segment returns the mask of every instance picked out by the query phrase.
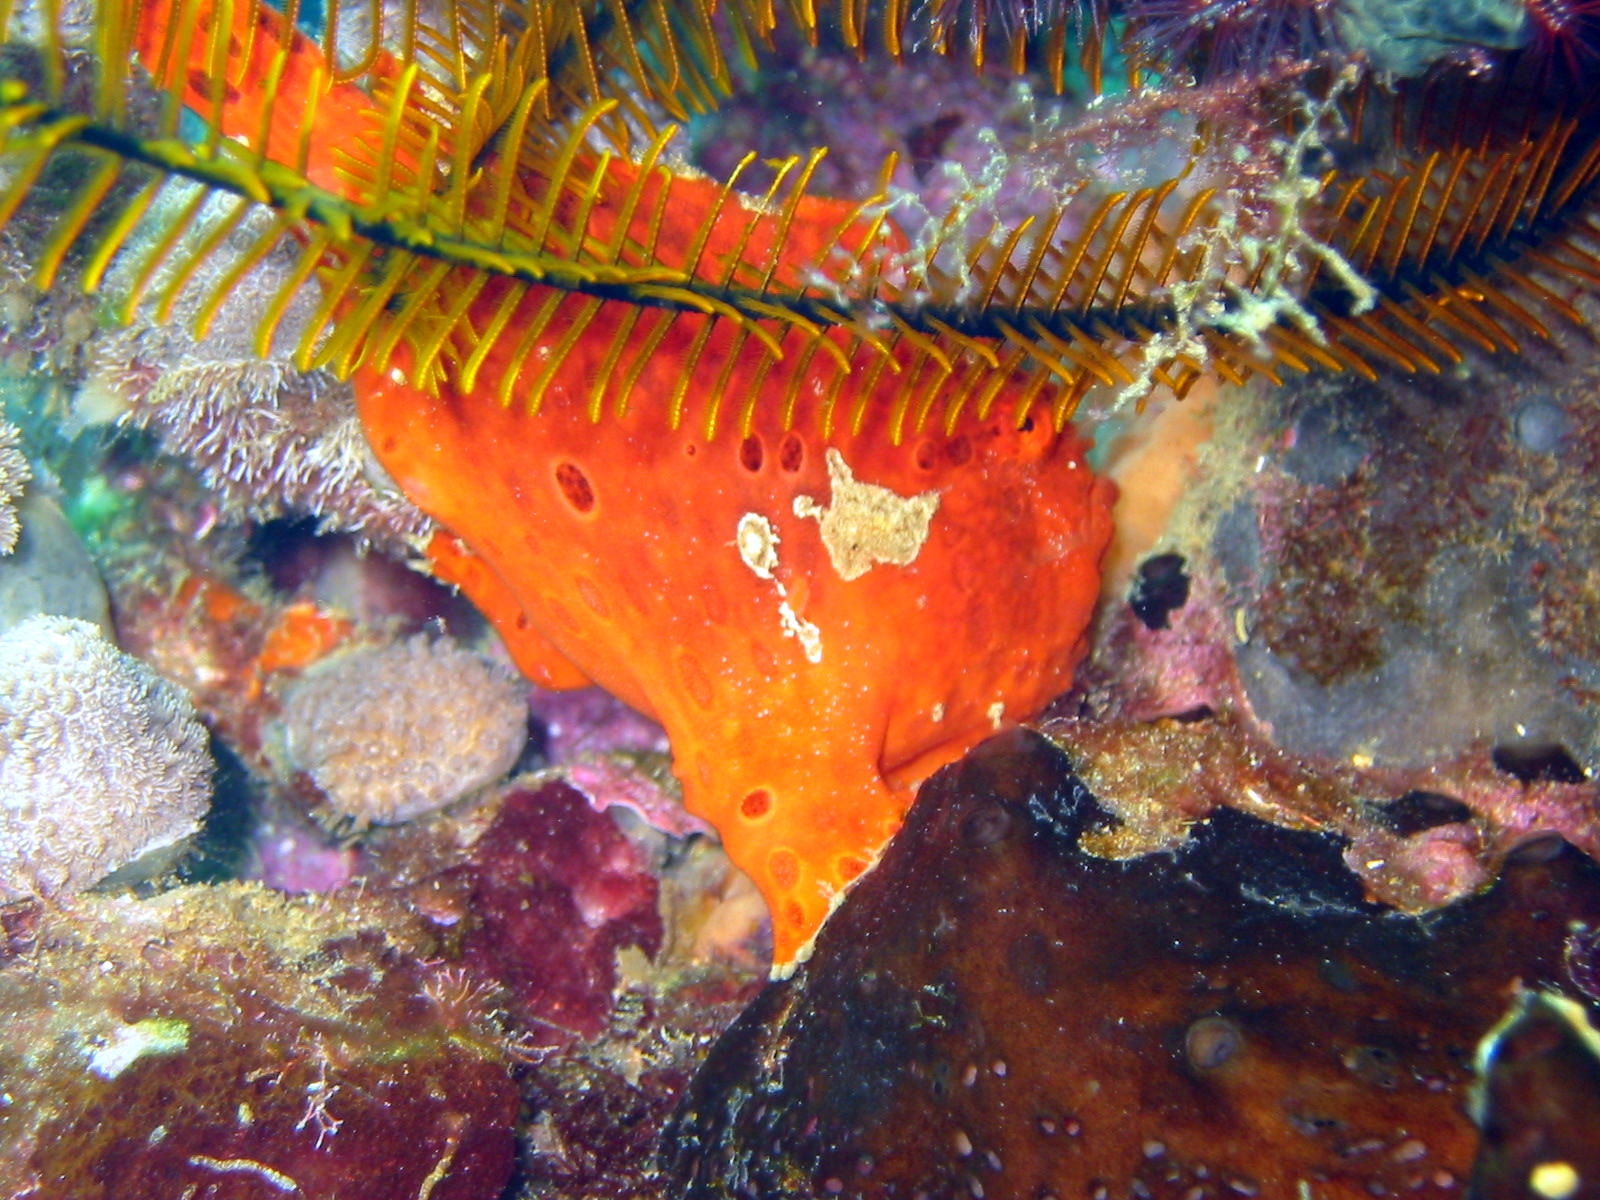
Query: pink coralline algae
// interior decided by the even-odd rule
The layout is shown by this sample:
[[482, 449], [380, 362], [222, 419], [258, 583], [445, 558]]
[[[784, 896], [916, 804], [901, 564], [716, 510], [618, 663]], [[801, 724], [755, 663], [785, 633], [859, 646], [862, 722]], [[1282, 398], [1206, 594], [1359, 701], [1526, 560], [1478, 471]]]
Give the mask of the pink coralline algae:
[[[1259, 386], [1214, 380], [1219, 431], [1131, 607], [1108, 613], [1078, 687], [1037, 730], [1070, 753], [1077, 777], [1033, 734], [981, 748], [933, 784], [792, 983], [767, 989], [691, 1085], [708, 1043], [756, 991], [770, 937], [759, 895], [679, 802], [662, 729], [599, 691], [534, 695], [493, 663], [478, 615], [406, 567], [435, 526], [376, 470], [347, 385], [253, 355], [254, 329], [301, 243], [280, 245], [232, 289], [205, 345], [159, 331], [100, 333], [71, 257], [44, 303], [15, 283], [42, 237], [25, 207], [0, 260], [0, 354], [58, 375], [24, 430], [115, 392], [119, 429], [67, 451], [65, 501], [114, 592], [118, 642], [193, 694], [225, 768], [202, 844], [233, 821], [234, 844], [183, 868], [261, 877], [134, 898], [70, 894], [104, 871], [93, 831], [34, 823], [18, 890], [65, 894], [0, 905], [0, 1193], [35, 1200], [508, 1200], [658, 1200], [662, 1196], [1153, 1200], [1501, 1196], [1571, 1200], [1539, 1153], [1595, 1179], [1594, 1070], [1560, 1008], [1519, 1000], [1513, 983], [1600, 999], [1600, 705], [1600, 355], [1588, 341], [1482, 310], [1457, 271], [1488, 271], [1493, 300], [1548, 318], [1594, 284], [1593, 236], [1550, 233], [1594, 218], [1592, 186], [1540, 225], [1459, 138], [1460, 166], [1394, 180], [1436, 149], [1424, 126], [1480, 127], [1452, 110], [1503, 60], [1592, 76], [1599, 0], [938, 0], [817, 10], [867, 18], [860, 47], [779, 32], [770, 46], [718, 5], [702, 37], [742, 56], [726, 85], [689, 69], [698, 113], [680, 152], [720, 179], [755, 152], [727, 211], [753, 203], [795, 152], [819, 197], [864, 197], [886, 183], [885, 215], [918, 249], [856, 264], [883, 283], [929, 256], [896, 319], [968, 365], [1030, 332], [1027, 298], [1093, 274], [1137, 304], [1060, 308], [1073, 340], [1050, 370], [1091, 387], [1078, 414], [1095, 421], [1163, 374], [1181, 390], [1244, 334], [1286, 375], [1326, 350], [1377, 376]], [[1518, 140], [1550, 170], [1518, 181], [1554, 193], [1595, 140], [1588, 108], [1559, 142], [1534, 119], [1484, 124], [1482, 149]], [[1487, 199], [1509, 222], [1485, 255], [1406, 256], [1431, 224], [1442, 250], [1471, 204]], [[1383, 365], [1411, 346], [1404, 319], [1470, 357], [1425, 379]], [[473, 37], [405, 3], [430, 54], [419, 95]], [[1005, 71], [1007, 40], [1060, 40], [1062, 80]], [[1474, 1129], [1472, 1045], [1515, 1003], [1479, 1092]], [[0, 553], [21, 458], [0, 421]], [[13, 845], [11, 762], [0, 768], [0, 902]], [[742, 701], [757, 744], [780, 759], [806, 749]], [[1471, 354], [1471, 328], [1504, 320], [1511, 366]], [[903, 62], [887, 62], [876, 29], [884, 11], [909, 14]], [[572, 325], [576, 357], [533, 329], [527, 363], [583, 358], [588, 339]], [[209, 769], [192, 717], [166, 757]], [[607, 65], [601, 89], [637, 118], [641, 98]], [[931, 335], [923, 315], [978, 330], [972, 345]], [[209, 793], [198, 776], [176, 833], [196, 827]], [[1081, 75], [1144, 75], [1088, 100]], [[142, 828], [105, 804], [83, 810], [131, 838]], [[865, 338], [891, 329], [875, 302], [853, 313]], [[1084, 37], [1109, 25], [1123, 41], [1094, 62]], [[1390, 104], [1383, 76], [1436, 76]], [[93, 865], [67, 871], [51, 854], [88, 845]], [[663, 1167], [656, 1138], [687, 1087]], [[90, 57], [72, 48], [64, 72], [79, 91]], [[1362, 233], [1327, 214], [1342, 188]], [[956, 31], [942, 54], [925, 44], [930, 21]], [[319, 306], [313, 283], [277, 341]], [[73, 721], [102, 701], [65, 688]], [[961, 38], [992, 33], [983, 67]], [[692, 397], [715, 373], [679, 371]], [[482, 321], [455, 332], [493, 348]], [[1555, 245], [1558, 270], [1526, 265]], [[212, 280], [227, 257], [192, 260]]]
[[479, 838], [463, 870], [471, 891], [470, 906], [479, 924], [465, 938], [465, 960], [506, 986], [515, 1018], [528, 1026], [534, 1043], [555, 1046], [575, 1038], [594, 1039], [607, 1027], [617, 978], [616, 958], [619, 948], [634, 947], [653, 957], [661, 947], [664, 927], [657, 906], [658, 885], [644, 852], [620, 832], [609, 816], [595, 812], [582, 794], [560, 782], [512, 787], [502, 799], [495, 819]]
[[352, 881], [357, 873], [360, 857], [360, 848], [343, 841], [331, 844], [328, 832], [308, 815], [286, 803], [263, 805], [250, 832], [245, 877], [258, 880], [277, 890], [292, 894], [333, 891]]
[[653, 827], [675, 837], [712, 833], [711, 826], [682, 807], [681, 788], [671, 774], [668, 741], [662, 728], [597, 687], [560, 691], [533, 687], [529, 706], [542, 732], [542, 747], [547, 764], [560, 770], [565, 779], [585, 795], [598, 810], [617, 805], [635, 813]]
[[183, 692], [110, 644], [94, 625], [70, 618], [34, 617], [0, 636], [0, 899], [81, 891], [116, 870], [148, 856], [170, 858], [198, 827], [210, 801], [212, 765], [205, 732]]

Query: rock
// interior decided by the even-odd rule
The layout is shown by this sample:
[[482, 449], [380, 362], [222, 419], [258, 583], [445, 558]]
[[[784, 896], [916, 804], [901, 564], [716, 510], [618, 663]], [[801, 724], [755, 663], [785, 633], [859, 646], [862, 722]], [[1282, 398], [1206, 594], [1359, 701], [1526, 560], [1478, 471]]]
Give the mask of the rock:
[[[1366, 902], [1333, 837], [1279, 829], [1232, 811], [1219, 812], [1174, 853], [1115, 863], [1082, 853], [1076, 841], [1106, 819], [1054, 749], [1032, 734], [997, 737], [925, 785], [903, 833], [826, 926], [813, 957], [789, 981], [771, 985], [713, 1050], [667, 1134], [665, 1158], [683, 1197], [970, 1197], [976, 1200], [1133, 1196], [1163, 1200], [1222, 1195], [1354, 1200], [1379, 1195], [1455, 1196], [1473, 1173], [1478, 1137], [1465, 1103], [1473, 1081], [1472, 1047], [1499, 1018], [1519, 983], [1570, 986], [1563, 954], [1569, 921], [1600, 922], [1600, 868], [1570, 849], [1538, 863], [1515, 862], [1493, 891], [1419, 922]], [[1583, 1116], [1592, 1145], [1600, 1126]]]

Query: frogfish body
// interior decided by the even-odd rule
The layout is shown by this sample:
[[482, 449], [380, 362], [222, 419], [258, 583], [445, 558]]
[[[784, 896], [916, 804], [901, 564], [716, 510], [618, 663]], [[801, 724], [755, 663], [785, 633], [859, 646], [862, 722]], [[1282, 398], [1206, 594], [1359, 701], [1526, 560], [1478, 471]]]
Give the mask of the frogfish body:
[[[1099, 561], [1110, 537], [1112, 486], [1087, 469], [1082, 440], [1041, 420], [1018, 429], [1012, 409], [998, 404], [987, 420], [894, 442], [871, 416], [860, 431], [821, 436], [816, 394], [805, 389], [790, 423], [777, 403], [757, 404], [749, 433], [726, 430], [709, 439], [671, 421], [667, 402], [702, 318], [680, 317], [643, 364], [627, 414], [592, 422], [586, 401], [597, 366], [576, 346], [560, 365], [535, 416], [497, 402], [489, 370], [471, 394], [444, 386], [431, 396], [405, 382], [405, 370], [355, 377], [362, 418], [377, 456], [407, 493], [451, 532], [431, 548], [437, 572], [461, 586], [491, 619], [528, 677], [557, 687], [595, 681], [665, 726], [688, 808], [715, 825], [732, 859], [756, 881], [771, 906], [776, 967], [801, 957], [837, 895], [870, 865], [901, 822], [916, 784], [999, 727], [1031, 715], [1069, 686], [1098, 590]], [[780, 365], [751, 387], [786, 389]], [[726, 365], [702, 350], [698, 370], [715, 373]], [[622, 304], [595, 319], [629, 319]]]
[[[850, 369], [849, 335], [835, 329], [837, 352], [758, 353], [750, 328], [700, 312], [654, 309], [626, 298], [575, 299], [547, 285], [491, 277], [463, 299], [470, 329], [514, 331], [450, 351], [476, 360], [470, 371], [440, 372], [404, 340], [380, 368], [357, 365], [351, 379], [370, 445], [395, 482], [446, 530], [427, 549], [435, 569], [479, 604], [530, 679], [555, 687], [598, 683], [665, 726], [688, 808], [709, 821], [771, 905], [776, 969], [799, 960], [842, 891], [871, 865], [901, 822], [917, 783], [998, 728], [1031, 715], [1069, 686], [1095, 602], [1114, 489], [1086, 467], [1084, 441], [1046, 416], [1023, 417], [1038, 389], [996, 367], [967, 382], [974, 399], [957, 420], [906, 421], [928, 361], [903, 340], [867, 369]], [[646, 245], [662, 267], [749, 263], [775, 287], [804, 288], [837, 245], [904, 245], [889, 226], [853, 227], [855, 206], [806, 196], [780, 214], [690, 172], [640, 169], [609, 155], [581, 167], [586, 236], [601, 244]], [[329, 87], [313, 124], [252, 109], [250, 88], [274, 47], [293, 41], [284, 79], [318, 79], [318, 49], [263, 9], [239, 8], [244, 61], [230, 61], [221, 97], [192, 71], [185, 102], [216, 115], [229, 135], [316, 147], [303, 167], [322, 186], [358, 193], [337, 164], [372, 157], [363, 144], [381, 124], [353, 84]], [[153, 62], [160, 42], [146, 28], [140, 56]], [[523, 179], [527, 197], [543, 194], [544, 180]]]

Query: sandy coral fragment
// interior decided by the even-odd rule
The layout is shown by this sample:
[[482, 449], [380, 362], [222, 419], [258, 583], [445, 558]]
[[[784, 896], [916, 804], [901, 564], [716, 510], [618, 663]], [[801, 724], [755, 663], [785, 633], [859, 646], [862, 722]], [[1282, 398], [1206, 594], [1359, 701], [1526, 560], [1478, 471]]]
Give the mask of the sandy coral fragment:
[[189, 1023], [181, 1019], [153, 1017], [130, 1024], [118, 1025], [93, 1048], [88, 1057], [89, 1070], [104, 1079], [114, 1079], [141, 1058], [179, 1053], [188, 1047]]
[[756, 513], [746, 513], [741, 517], [737, 528], [736, 543], [742, 561], [759, 579], [768, 580], [773, 578], [773, 572], [778, 563], [777, 551], [778, 537], [770, 521]]
[[915, 560], [927, 538], [931, 520], [939, 505], [939, 495], [932, 491], [904, 497], [885, 487], [858, 481], [838, 450], [830, 447], [826, 453], [832, 502], [824, 507], [809, 497], [795, 497], [794, 508], [796, 516], [817, 518], [824, 543], [835, 571], [846, 581], [857, 579], [878, 562], [904, 566]]

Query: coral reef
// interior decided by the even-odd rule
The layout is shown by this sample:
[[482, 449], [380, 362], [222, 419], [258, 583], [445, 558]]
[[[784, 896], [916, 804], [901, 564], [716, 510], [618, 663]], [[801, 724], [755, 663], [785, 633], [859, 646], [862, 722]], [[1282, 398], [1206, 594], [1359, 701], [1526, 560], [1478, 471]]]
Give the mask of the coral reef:
[[[1282, 830], [1233, 813], [1221, 814], [1174, 854], [1115, 864], [1082, 852], [1078, 838], [1108, 821], [1056, 751], [1035, 734], [1008, 733], [932, 779], [881, 864], [850, 894], [792, 980], [771, 985], [724, 1036], [690, 1090], [666, 1142], [678, 1194], [690, 1197], [1091, 1196], [1458, 1196], [1472, 1177], [1517, 1179], [1516, 1171], [1550, 1158], [1588, 1172], [1600, 1127], [1587, 1085], [1595, 1062], [1531, 1031], [1495, 1034], [1489, 1077], [1494, 1147], [1481, 1150], [1466, 1107], [1474, 1081], [1470, 1052], [1526, 987], [1571, 989], [1563, 946], [1567, 925], [1600, 920], [1600, 867], [1571, 851], [1511, 868], [1493, 891], [1422, 924], [1363, 902], [1330, 837]], [[1574, 1106], [1538, 1103], [1535, 1079], [1558, 1083]]]
[[[215, 886], [0, 905], [0, 1189], [41, 1196], [661, 1197], [666, 1195], [1058, 1197], [1586, 1196], [1597, 1176], [1592, 1003], [1600, 994], [1600, 648], [1596, 648], [1600, 140], [1594, 0], [1037, 0], [813, 5], [441, 1], [283, 6], [149, 0], [20, 7], [0, 62], [0, 362], [18, 376], [5, 400], [37, 475], [0, 591], [25, 614], [54, 603], [6, 580], [111, 592], [117, 643], [190, 692], [214, 736], [219, 778], [185, 878]], [[1036, 727], [1069, 753], [1076, 777], [1037, 739], [991, 744], [928, 787], [880, 860], [917, 783], [992, 730], [1028, 717], [1076, 675], [1079, 685]], [[1108, 529], [1107, 463], [1129, 482], [1105, 616], [1086, 627]], [[834, 910], [811, 966], [763, 995], [689, 1084], [714, 1036]], [[535, 694], [494, 666], [507, 652], [541, 683], [612, 688]], [[406, 565], [419, 557], [483, 606], [484, 618]], [[1137, 471], [1118, 458], [1140, 437], [1164, 447]], [[0, 522], [13, 441], [0, 424]]]
[[[689, 809], [715, 824], [729, 852], [761, 886], [775, 914], [775, 965], [792, 963], [826, 915], [832, 897], [865, 868], [894, 830], [918, 779], [997, 725], [1031, 713], [1064, 687], [1083, 649], [1082, 635], [1098, 589], [1097, 561], [1110, 535], [1110, 490], [1085, 467], [1081, 441], [1042, 422], [1018, 430], [1008, 413], [964, 432], [893, 446], [877, 431], [821, 441], [762, 425], [741, 441], [708, 442], [645, 410], [628, 424], [594, 426], [582, 409], [554, 407], [542, 418], [537, 451], [525, 443], [523, 414], [500, 406], [491, 391], [433, 399], [388, 380], [364, 377], [358, 391], [365, 421], [392, 472], [473, 549], [435, 543], [435, 568], [461, 584], [491, 617], [526, 674], [567, 685], [589, 676], [666, 727]], [[907, 505], [938, 492], [938, 507], [901, 565], [879, 564], [853, 580], [832, 564], [826, 528], [802, 516], [809, 499], [879, 532], [893, 523], [872, 504]], [[842, 487], [830, 457], [872, 485], [870, 492]], [[661, 387], [679, 369], [662, 358]], [[665, 514], [673, 539], [657, 538]]]
[[[59, 199], [43, 167], [87, 151], [98, 165], [55, 225], [37, 275], [48, 286], [75, 252], [87, 256], [87, 286], [123, 279], [127, 313], [168, 268], [156, 310], [164, 320], [186, 304], [202, 337], [256, 265], [275, 263], [253, 349], [268, 354], [315, 278], [325, 290], [292, 355], [350, 378], [372, 452], [443, 530], [427, 547], [434, 569], [475, 598], [530, 676], [553, 685], [593, 677], [668, 727], [689, 808], [710, 820], [771, 902], [778, 967], [795, 961], [837, 897], [892, 835], [917, 781], [998, 725], [1035, 711], [1071, 679], [1106, 529], [1107, 488], [1088, 487], [1082, 446], [1063, 423], [1099, 387], [1124, 400], [1318, 367], [1374, 378], [1380, 366], [1431, 373], [1582, 317], [1551, 282], [1586, 281], [1594, 247], [1588, 212], [1600, 172], [1584, 101], [1527, 78], [1528, 14], [1517, 5], [1208, 4], [1074, 7], [1035, 44], [1032, 20], [977, 22], [967, 43], [975, 76], [999, 41], [1009, 73], [1082, 93], [1045, 115], [1019, 102], [1008, 149], [992, 130], [933, 173], [965, 118], [948, 112], [898, 134], [939, 203], [905, 195], [887, 162], [877, 183], [848, 201], [818, 193], [820, 150], [773, 167], [765, 203], [732, 203], [754, 151], [739, 155], [721, 183], [675, 168], [667, 122], [733, 91], [730, 55], [758, 76], [762, 58], [821, 44], [916, 75], [914, 47], [952, 56], [953, 12], [938, 6], [776, 10], [730, 1], [727, 21], [680, 25], [664, 7], [600, 25], [556, 0], [528, 21], [461, 4], [442, 23], [410, 5], [339, 42], [336, 19], [321, 44], [278, 11], [250, 3], [227, 11], [227, 54], [168, 3], [100, 15], [95, 42], [139, 61], [166, 104], [202, 115], [204, 152], [149, 134], [149, 89], [110, 84], [48, 38], [38, 72], [17, 67], [6, 105], [19, 153], [34, 155], [13, 207], [24, 231]], [[1212, 66], [1105, 106], [1107, 57], [1176, 76], [1204, 57]], [[127, 172], [153, 181], [108, 229], [87, 228]], [[206, 189], [239, 197], [222, 217], [202, 221]], [[1425, 88], [1381, 85], [1451, 59]], [[981, 85], [962, 104], [995, 108]], [[893, 529], [895, 547], [857, 543]], [[324, 70], [348, 51], [359, 70]], [[727, 715], [760, 711], [763, 729]]]
[[[528, 716], [523, 687], [510, 673], [450, 641], [419, 636], [385, 646], [353, 649], [320, 662], [285, 688], [281, 719], [288, 769], [309, 774], [334, 814], [358, 827], [407, 821], [455, 801], [505, 776], [526, 742]], [[431, 746], [431, 753], [418, 755], [420, 745]]]
[[759, 897], [710, 840], [667, 837], [614, 809], [603, 813], [562, 780], [537, 776], [520, 779], [463, 813], [379, 832], [362, 849], [363, 890], [396, 894], [457, 950], [473, 977], [499, 985], [494, 1000], [516, 1037], [527, 1107], [520, 1194], [590, 1200], [663, 1196], [665, 1185], [656, 1150], [658, 1133], [707, 1047], [759, 987], [767, 962]]
[[298, 1186], [306, 1196], [502, 1198], [514, 1174], [523, 1193], [590, 1199], [661, 1194], [655, 1139], [698, 1058], [760, 982], [758, 954], [718, 955], [704, 940], [718, 919], [702, 903], [729, 872], [725, 858], [702, 839], [684, 847], [641, 827], [631, 837], [564, 783], [535, 779], [512, 785], [469, 812], [372, 832], [337, 892], [294, 899], [254, 884], [182, 887], [151, 898], [83, 896], [47, 908], [33, 902], [0, 907], [0, 1067], [9, 1100], [0, 1114], [0, 1191], [51, 1200], [167, 1198], [174, 1180], [230, 1197]]
[[1364, 55], [1378, 70], [1397, 76], [1419, 76], [1444, 59], [1476, 56], [1483, 62], [1483, 51], [1508, 51], [1530, 46], [1535, 36], [1530, 11], [1539, 5], [1517, 0], [1441, 0], [1425, 3], [1414, 0], [1340, 0], [1334, 5], [1333, 22], [1349, 52]]
[[1377, 70], [1395, 77], [1421, 76], [1444, 60], [1485, 61], [1488, 52], [1517, 50], [1530, 45], [1534, 35], [1527, 4], [1520, 0], [1273, 0], [1268, 4], [1233, 0], [1130, 0], [1123, 11], [1134, 32], [1135, 51], [1159, 69], [1189, 68], [1207, 76], [1257, 72], [1273, 61], [1301, 62], [1330, 56], [1365, 59]]
[[624, 995], [607, 1040], [542, 1059], [532, 1072], [538, 1113], [527, 1130], [531, 1151], [523, 1184], [529, 1196], [558, 1196], [565, 1200], [614, 1200], [618, 1196], [653, 1197], [670, 1195], [670, 1183], [659, 1159], [659, 1138], [692, 1074], [708, 1050], [715, 1032], [727, 1026], [757, 990], [753, 981], [736, 987], [728, 980], [701, 980], [666, 994], [634, 984]]
[[42, 616], [29, 619], [0, 636], [0, 896], [55, 895], [84, 890], [108, 874], [148, 855], [167, 854], [197, 829], [210, 801], [212, 764], [204, 731], [182, 691], [110, 644], [94, 625], [69, 618]]
[[1507, 363], [1474, 360], [1464, 379], [1291, 388], [1231, 415], [1248, 427], [1227, 431], [1228, 446], [1286, 444], [1238, 494], [1238, 508], [1219, 517], [1209, 550], [1227, 591], [1223, 604], [1239, 610], [1251, 636], [1236, 652], [1249, 705], [1287, 750], [1335, 758], [1364, 757], [1379, 765], [1417, 765], [1478, 741], [1493, 746], [1563, 746], [1578, 763], [1600, 768], [1600, 715], [1582, 697], [1600, 686], [1600, 659], [1587, 609], [1600, 568], [1588, 536], [1600, 511], [1594, 473], [1600, 461], [1599, 347], [1582, 335], [1567, 340], [1560, 357], [1534, 351]]

